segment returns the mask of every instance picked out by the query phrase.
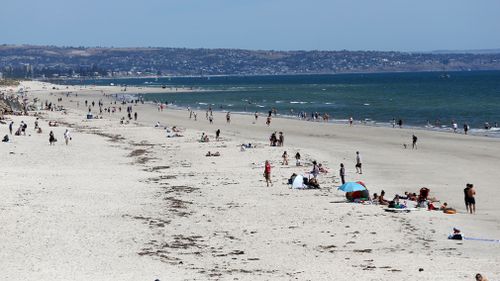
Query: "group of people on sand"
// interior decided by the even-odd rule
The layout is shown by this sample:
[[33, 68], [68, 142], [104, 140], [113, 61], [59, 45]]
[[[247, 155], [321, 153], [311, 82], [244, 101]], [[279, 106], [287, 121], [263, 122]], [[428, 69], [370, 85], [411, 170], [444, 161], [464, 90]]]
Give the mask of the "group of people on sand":
[[[64, 140], [66, 145], [69, 145], [69, 141], [72, 140], [71, 134], [70, 133], [68, 129], [66, 129], [63, 135]], [[55, 145], [55, 144], [57, 141], [57, 139], [56, 139], [53, 131], [50, 131], [49, 134], [49, 145]]]
[[[200, 142], [209, 142], [209, 138], [207, 133], [206, 135], [205, 132], [202, 132], [202, 134], [200, 138]], [[218, 141], [220, 140], [221, 129], [217, 129], [215, 133], [215, 140]]]
[[[28, 126], [24, 121], [21, 121], [19, 127], [16, 131], [17, 132], [13, 132], [14, 121], [9, 122], [9, 132], [11, 136], [14, 133], [15, 136], [22, 136], [20, 135], [26, 136], [26, 133]], [[70, 140], [72, 140], [71, 133], [70, 135], [69, 129], [66, 129], [63, 135], [64, 141], [65, 139], [65, 144], [68, 145]], [[49, 131], [49, 145], [54, 145], [57, 141], [57, 139], [53, 131]], [[36, 133], [41, 134], [42, 130], [39, 123], [39, 118], [37, 117], [34, 122], [34, 129]], [[10, 139], [9, 135], [5, 135], [2, 139], [2, 142], [7, 143], [5, 142], [10, 142]], [[49, 126], [57, 126], [54, 121], [49, 121]]]
[[276, 131], [272, 133], [269, 139], [270, 143], [270, 146], [284, 146], [284, 137], [283, 132], [279, 132], [278, 136]]
[[[375, 204], [384, 205], [396, 209], [403, 209], [412, 207], [425, 208], [431, 211], [436, 210], [442, 211], [449, 214], [457, 213], [455, 209], [451, 207], [445, 202], [440, 205], [439, 206], [440, 200], [434, 197], [429, 197], [430, 189], [426, 187], [422, 187], [418, 192], [420, 193], [404, 192], [404, 195], [395, 195], [392, 200], [386, 199], [384, 190], [381, 191], [380, 194], [374, 193], [372, 198], [363, 198]], [[476, 191], [473, 184], [467, 183], [464, 192], [464, 199], [467, 211], [473, 215], [475, 212], [475, 199]]]

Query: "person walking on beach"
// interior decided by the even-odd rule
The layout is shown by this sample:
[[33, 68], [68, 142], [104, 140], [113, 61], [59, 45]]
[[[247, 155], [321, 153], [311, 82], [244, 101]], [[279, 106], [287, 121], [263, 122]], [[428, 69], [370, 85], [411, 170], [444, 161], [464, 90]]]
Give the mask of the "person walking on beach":
[[254, 115], [255, 119], [256, 122], [258, 119], [258, 112], [256, 111]]
[[216, 141], [219, 141], [220, 133], [221, 132], [220, 129], [217, 129], [216, 132]]
[[396, 121], [394, 117], [391, 122], [393, 128], [395, 128], [396, 124]]
[[49, 145], [54, 145], [57, 140], [54, 135], [53, 131], [50, 131], [49, 136]]
[[356, 169], [356, 173], [362, 174], [362, 164], [360, 154], [358, 150], [356, 153], [356, 166], [355, 164]]
[[137, 120], [138, 115], [136, 111], [134, 114], [134, 120], [137, 121]]
[[9, 125], [9, 131], [12, 136], [14, 122], [12, 120]]
[[267, 187], [269, 187], [269, 185], [270, 183], [272, 187], [273, 185], [273, 184], [271, 180], [271, 166], [268, 160], [265, 161], [264, 178], [265, 178]]
[[466, 122], [463, 126], [464, 134], [467, 135], [469, 128], [469, 126]]
[[352, 115], [349, 119], [349, 126], [352, 126], [353, 124], [353, 119]]
[[340, 167], [339, 174], [341, 179], [341, 183], [344, 184], [345, 184], [345, 170], [343, 162], [342, 164], [341, 162]]
[[403, 124], [403, 120], [401, 119], [399, 119], [398, 124], [399, 128], [402, 128]]
[[226, 117], [226, 121], [229, 125], [231, 122], [231, 117], [230, 112], [227, 112]]
[[417, 135], [416, 137], [413, 133], [412, 138], [412, 149], [417, 149], [417, 139], [418, 141]]
[[466, 207], [467, 212], [471, 213], [469, 214], [474, 214], [476, 210], [475, 207], [475, 196], [476, 192], [474, 188], [473, 184], [468, 183], [466, 186], [466, 188], [464, 190], [464, 199]]
[[64, 134], [65, 144], [68, 145], [70, 140], [72, 140], [70, 133], [68, 129], [67, 128]]
[[269, 126], [270, 126], [271, 122], [271, 118], [269, 115], [266, 120], [266, 125]]

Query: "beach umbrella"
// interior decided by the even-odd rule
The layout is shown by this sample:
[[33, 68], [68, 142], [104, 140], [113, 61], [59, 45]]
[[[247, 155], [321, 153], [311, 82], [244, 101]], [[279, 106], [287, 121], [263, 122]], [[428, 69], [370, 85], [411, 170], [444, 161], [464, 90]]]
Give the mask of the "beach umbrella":
[[347, 182], [339, 187], [338, 190], [341, 190], [345, 192], [354, 192], [359, 191], [366, 190], [366, 187], [358, 183], [354, 182]]

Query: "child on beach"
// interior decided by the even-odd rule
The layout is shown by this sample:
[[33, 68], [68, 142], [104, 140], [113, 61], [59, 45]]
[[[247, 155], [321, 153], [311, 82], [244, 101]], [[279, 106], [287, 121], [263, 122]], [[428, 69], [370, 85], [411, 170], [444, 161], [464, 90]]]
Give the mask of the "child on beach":
[[270, 183], [272, 187], [273, 185], [273, 184], [271, 180], [271, 166], [268, 160], [266, 160], [265, 163], [264, 174], [263, 174], [266, 181], [267, 188], [268, 188]]
[[299, 152], [298, 151], [295, 155], [296, 162], [296, 166], [301, 166], [301, 156]]
[[287, 151], [284, 151], [283, 156], [282, 154], [282, 158], [283, 160], [282, 165], [288, 165], [288, 156]]

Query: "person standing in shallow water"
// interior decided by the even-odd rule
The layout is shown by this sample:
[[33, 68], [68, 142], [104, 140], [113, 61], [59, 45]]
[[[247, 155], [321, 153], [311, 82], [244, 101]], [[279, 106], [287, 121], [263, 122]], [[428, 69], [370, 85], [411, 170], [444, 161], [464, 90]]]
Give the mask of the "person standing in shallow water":
[[340, 166], [339, 174], [341, 179], [341, 183], [344, 184], [345, 184], [345, 168], [343, 163], [341, 163]]

